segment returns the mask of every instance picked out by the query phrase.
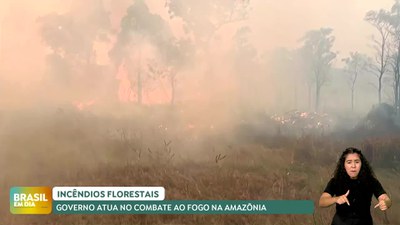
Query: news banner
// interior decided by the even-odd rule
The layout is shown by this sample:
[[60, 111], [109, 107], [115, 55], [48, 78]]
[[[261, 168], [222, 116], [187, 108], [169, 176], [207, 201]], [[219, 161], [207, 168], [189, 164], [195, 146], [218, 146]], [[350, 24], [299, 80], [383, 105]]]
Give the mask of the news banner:
[[313, 214], [314, 210], [314, 203], [310, 200], [165, 200], [165, 187], [144, 186], [140, 187], [92, 186], [84, 186], [72, 187], [60, 186], [58, 187], [12, 187], [10, 190], [10, 212], [13, 214]]

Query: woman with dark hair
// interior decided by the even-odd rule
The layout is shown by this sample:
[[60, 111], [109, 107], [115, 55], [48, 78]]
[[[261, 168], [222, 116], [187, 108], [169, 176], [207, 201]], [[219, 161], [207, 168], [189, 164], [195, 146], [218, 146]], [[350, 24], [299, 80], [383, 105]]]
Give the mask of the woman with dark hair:
[[353, 148], [347, 148], [342, 154], [337, 164], [333, 177], [328, 183], [323, 193], [320, 198], [319, 203], [319, 207], [328, 207], [336, 203], [336, 212], [331, 225], [372, 225], [373, 222], [370, 210], [372, 195], [373, 195], [380, 201], [374, 207], [383, 211], [388, 209], [391, 205], [391, 201], [380, 183], [377, 179], [371, 167], [366, 159], [359, 149]]

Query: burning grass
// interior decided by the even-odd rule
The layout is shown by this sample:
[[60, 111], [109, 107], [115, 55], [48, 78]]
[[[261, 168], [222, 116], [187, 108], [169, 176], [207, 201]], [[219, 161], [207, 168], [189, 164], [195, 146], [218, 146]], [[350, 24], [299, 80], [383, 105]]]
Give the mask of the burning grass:
[[[15, 119], [16, 115], [4, 119], [1, 134], [1, 169], [3, 176], [0, 181], [1, 191], [0, 217], [3, 224], [329, 224], [334, 212], [333, 207], [326, 209], [316, 208], [315, 215], [44, 215], [11, 215], [8, 208], [9, 202], [8, 194], [11, 186], [141, 186], [145, 185], [164, 186], [166, 190], [166, 200], [234, 200], [311, 199], [317, 203], [319, 197], [334, 168], [337, 155], [346, 146], [363, 144], [321, 137], [306, 136], [298, 139], [275, 139], [273, 147], [244, 140], [238, 141], [230, 138], [235, 136], [228, 133], [203, 135], [193, 130], [189, 133], [180, 131], [170, 126], [167, 130], [157, 122], [151, 122], [139, 119], [109, 119], [96, 117], [92, 115], [59, 112], [50, 116], [32, 115], [22, 121]], [[388, 213], [391, 224], [400, 224], [400, 216], [393, 213], [400, 211], [397, 203], [400, 197], [399, 169], [395, 167], [386, 168], [379, 165], [385, 157], [374, 157], [374, 164], [378, 176], [395, 203]], [[391, 147], [399, 146], [399, 138], [392, 137], [387, 139], [369, 140], [376, 155], [388, 155]], [[383, 213], [373, 209], [373, 215], [377, 224], [382, 223]]]

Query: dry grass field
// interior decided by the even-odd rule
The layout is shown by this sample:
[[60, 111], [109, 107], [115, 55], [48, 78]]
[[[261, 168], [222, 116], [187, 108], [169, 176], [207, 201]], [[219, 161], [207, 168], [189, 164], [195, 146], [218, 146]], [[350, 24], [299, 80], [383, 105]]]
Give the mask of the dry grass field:
[[[1, 114], [0, 139], [0, 224], [8, 225], [21, 224], [31, 225], [60, 224], [76, 225], [91, 224], [283, 224], [291, 225], [329, 224], [335, 208], [323, 209], [316, 207], [314, 215], [12, 215], [9, 211], [9, 189], [14, 186], [161, 186], [166, 188], [166, 200], [240, 200], [311, 199], [317, 204], [319, 197], [332, 173], [338, 156], [343, 149], [348, 146], [362, 147], [364, 140], [341, 140], [326, 136], [306, 136], [298, 138], [280, 137], [267, 137], [265, 143], [260, 143], [235, 136], [233, 129], [222, 130], [197, 127], [174, 126], [153, 118], [151, 121], [134, 115], [116, 117], [98, 116], [77, 112], [60, 110], [49, 113], [32, 113], [28, 115], [23, 113]], [[378, 177], [392, 198], [394, 205], [387, 213], [391, 224], [400, 224], [399, 206], [400, 196], [400, 169], [396, 155], [400, 150], [400, 136], [373, 138], [368, 140], [372, 149], [372, 164]], [[372, 210], [375, 224], [383, 224], [383, 213], [378, 210]]]

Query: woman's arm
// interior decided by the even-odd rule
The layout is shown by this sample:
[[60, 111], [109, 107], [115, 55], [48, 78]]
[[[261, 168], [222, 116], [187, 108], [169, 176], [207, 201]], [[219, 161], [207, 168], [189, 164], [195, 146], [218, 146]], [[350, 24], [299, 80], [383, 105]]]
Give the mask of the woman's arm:
[[342, 205], [340, 204], [347, 203], [349, 206], [350, 204], [347, 198], [349, 191], [347, 191], [346, 194], [339, 196], [333, 197], [328, 193], [324, 192], [321, 196], [319, 202], [319, 206], [322, 207], [328, 207], [336, 203]]
[[321, 196], [319, 202], [319, 206], [322, 207], [328, 207], [334, 204], [335, 203], [336, 203], [338, 197], [333, 197], [328, 193], [324, 192]]

